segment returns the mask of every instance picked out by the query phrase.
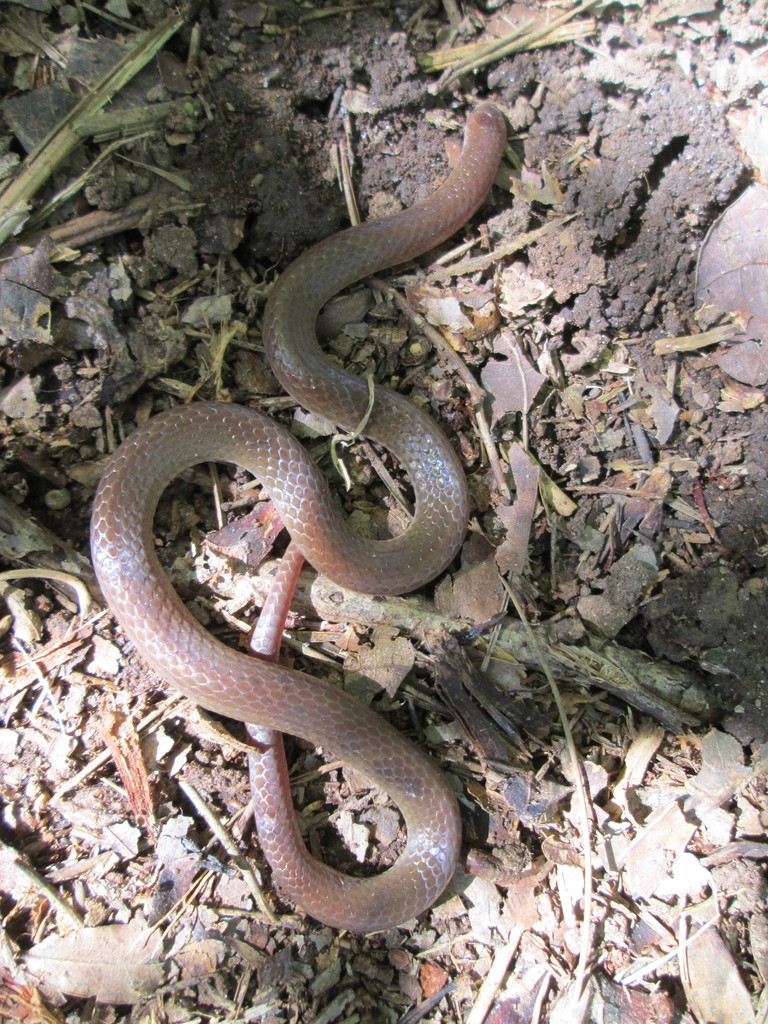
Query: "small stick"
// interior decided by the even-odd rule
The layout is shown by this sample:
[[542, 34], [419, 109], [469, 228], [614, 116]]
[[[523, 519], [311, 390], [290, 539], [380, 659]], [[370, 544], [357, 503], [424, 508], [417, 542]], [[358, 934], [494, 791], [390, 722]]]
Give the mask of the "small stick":
[[239, 869], [260, 909], [271, 923], [276, 923], [278, 919], [269, 906], [259, 885], [254, 872], [248, 861], [241, 853], [236, 844], [212, 810], [195, 788], [189, 783], [182, 779], [179, 783], [180, 788], [206, 823], [213, 834]]

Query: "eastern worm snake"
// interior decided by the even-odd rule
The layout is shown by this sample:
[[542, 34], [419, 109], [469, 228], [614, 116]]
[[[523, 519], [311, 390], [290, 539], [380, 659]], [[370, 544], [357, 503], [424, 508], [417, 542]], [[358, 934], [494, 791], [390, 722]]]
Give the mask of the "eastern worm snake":
[[[392, 797], [406, 820], [407, 846], [392, 868], [373, 878], [351, 878], [313, 860], [301, 843], [292, 806], [286, 809], [287, 780], [262, 796], [258, 835], [279, 885], [304, 910], [325, 924], [360, 932], [386, 929], [416, 916], [436, 900], [452, 876], [459, 853], [460, 823], [455, 794], [431, 760], [369, 709], [331, 685], [299, 672], [255, 660], [216, 641], [188, 612], [172, 588], [154, 553], [153, 516], [161, 493], [176, 475], [198, 462], [238, 463], [259, 479], [273, 499], [296, 546], [316, 569], [341, 586], [372, 594], [401, 594], [424, 584], [445, 569], [459, 550], [469, 517], [466, 483], [457, 454], [432, 419], [406, 398], [378, 386], [364, 434], [392, 451], [407, 472], [415, 494], [415, 516], [404, 534], [381, 542], [363, 539], [346, 524], [320, 471], [288, 430], [256, 411], [228, 404], [197, 403], [163, 412], [132, 433], [111, 458], [96, 492], [90, 542], [97, 578], [109, 607], [146, 662], [165, 680], [211, 712], [305, 738], [359, 771]], [[314, 327], [319, 310], [337, 292], [359, 279], [416, 257], [449, 237], [471, 217], [490, 191], [505, 144], [505, 123], [496, 106], [483, 102], [468, 116], [462, 153], [454, 170], [431, 196], [393, 217], [343, 230], [309, 249], [285, 270], [272, 290], [264, 312], [263, 335], [268, 358], [278, 379], [298, 403], [351, 431], [360, 423], [369, 405], [368, 385], [327, 359], [318, 348]]]

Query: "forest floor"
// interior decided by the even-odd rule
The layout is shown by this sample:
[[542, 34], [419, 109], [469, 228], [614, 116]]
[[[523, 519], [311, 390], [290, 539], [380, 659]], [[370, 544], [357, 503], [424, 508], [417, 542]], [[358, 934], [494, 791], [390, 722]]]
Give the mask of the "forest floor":
[[[768, 408], [768, 198], [768, 5], [731, 0], [465, 6], [463, 18], [453, 4], [202, 3], [184, 14], [164, 2], [18, 0], [0, 14], [0, 174], [23, 185], [32, 152], [46, 138], [62, 146], [35, 183], [29, 210], [0, 192], [0, 432], [0, 557], [10, 571], [34, 567], [50, 579], [1, 581], [0, 784], [1, 1019], [32, 1021], [218, 1021], [469, 1024], [550, 1021], [765, 1022], [768, 1017], [768, 843]], [[346, 491], [329, 459], [334, 429], [284, 396], [263, 355], [260, 318], [271, 284], [294, 257], [350, 222], [341, 179], [366, 220], [387, 216], [429, 195], [456, 157], [467, 112], [488, 97], [509, 120], [508, 148], [491, 195], [471, 224], [437, 251], [331, 305], [321, 327], [327, 350], [350, 369], [411, 397], [445, 427], [468, 473], [472, 508], [469, 537], [453, 570], [414, 597], [375, 600], [348, 593], [305, 570], [286, 639], [285, 661], [351, 690], [432, 755], [460, 796], [464, 841], [458, 872], [435, 908], [407, 925], [365, 938], [319, 925], [276, 893], [250, 824], [247, 762], [241, 726], [206, 717], [149, 672], [101, 602], [89, 563], [89, 507], [108, 456], [136, 425], [176, 403], [212, 398], [256, 407], [290, 425], [328, 472], [357, 528], [375, 538], [403, 525], [388, 479], [408, 490], [392, 457], [357, 440], [345, 449]], [[253, 624], [284, 542], [264, 496], [223, 466], [217, 485], [224, 511], [248, 512], [246, 524], [219, 528], [209, 472], [199, 469], [166, 492], [156, 516], [157, 550], [183, 600], [216, 635], [234, 647]], [[373, 871], [395, 860], [404, 829], [391, 803], [327, 753], [291, 741], [288, 756], [310, 848], [341, 869]], [[151, 30], [164, 34], [153, 57], [79, 127], [79, 146], [50, 135]], [[51, 570], [80, 578], [92, 599], [78, 603]]]

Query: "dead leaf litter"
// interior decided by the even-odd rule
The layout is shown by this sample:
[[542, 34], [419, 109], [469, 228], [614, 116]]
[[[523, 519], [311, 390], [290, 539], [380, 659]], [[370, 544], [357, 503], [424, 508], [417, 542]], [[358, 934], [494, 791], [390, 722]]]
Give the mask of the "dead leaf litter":
[[[11, 1020], [225, 1020], [505, 1024], [524, 1019], [755, 1023], [768, 1013], [767, 779], [768, 751], [768, 413], [766, 409], [766, 3], [544, 3], [438, 8], [224, 3], [188, 11], [115, 0], [97, 4], [16, 3], [3, 6], [0, 156], [0, 427], [3, 437], [0, 549], [4, 569], [34, 568], [44, 579], [1, 580], [0, 886], [3, 902], [0, 1018]], [[319, 461], [345, 477], [340, 497], [360, 532], [382, 538], [407, 523], [410, 491], [389, 454], [347, 441], [282, 395], [261, 351], [260, 312], [276, 272], [309, 245], [347, 223], [330, 149], [343, 142], [346, 184], [367, 216], [382, 215], [425, 197], [445, 170], [467, 108], [484, 95], [497, 101], [511, 125], [506, 160], [482, 213], [437, 254], [335, 302], [322, 318], [326, 349], [356, 373], [396, 387], [444, 424], [468, 472], [474, 518], [460, 562], [427, 593], [383, 600], [352, 594], [305, 573], [295, 600], [283, 657], [352, 691], [433, 754], [461, 797], [465, 845], [458, 873], [441, 901], [418, 922], [366, 939], [325, 929], [279, 899], [251, 833], [244, 735], [165, 694], [102, 609], [87, 559], [88, 509], [106, 457], [135, 425], [173, 403], [207, 397], [253, 405], [289, 423]], [[157, 550], [188, 607], [215, 634], [237, 645], [249, 631], [285, 539], [271, 505], [239, 470], [197, 468], [165, 494], [156, 521]], [[344, 870], [372, 871], [395, 861], [403, 836], [397, 810], [347, 767], [297, 741], [292, 752], [293, 788], [309, 848]], [[92, 591], [90, 609], [66, 581], [74, 577]]]

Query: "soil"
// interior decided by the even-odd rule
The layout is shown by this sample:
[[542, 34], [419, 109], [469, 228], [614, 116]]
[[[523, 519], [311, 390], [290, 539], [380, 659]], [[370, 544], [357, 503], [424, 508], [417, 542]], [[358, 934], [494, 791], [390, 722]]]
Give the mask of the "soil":
[[[523, 632], [477, 676], [492, 629], [513, 630], [501, 574], [558, 662], [557, 672], [592, 800], [596, 888], [587, 1019], [693, 1021], [698, 1010], [675, 957], [634, 988], [621, 985], [622, 970], [669, 951], [685, 911], [718, 890], [729, 925], [706, 929], [721, 942], [706, 961], [738, 974], [747, 1005], [766, 1012], [765, 766], [768, 761], [768, 420], [764, 383], [735, 382], [706, 348], [665, 350], [659, 340], [698, 334], [696, 268], [711, 225], [757, 175], [738, 129], [738, 112], [764, 101], [765, 83], [738, 76], [766, 44], [763, 4], [596, 7], [583, 39], [507, 55], [439, 90], [418, 59], [439, 46], [467, 42], [523, 5], [473, 11], [450, 29], [438, 5], [277, 6], [226, 1], [201, 5], [125, 92], [127, 105], [168, 104], [163, 125], [106, 160], [79, 193], [6, 245], [0, 321], [3, 555], [8, 568], [34, 563], [76, 571], [92, 588], [99, 609], [81, 621], [69, 597], [34, 581], [20, 598], [8, 590], [4, 635], [0, 886], [6, 933], [3, 967], [31, 1002], [37, 985], [56, 1018], [460, 1022], [532, 1020], [537, 999], [566, 1015], [578, 972], [583, 855], [572, 773], [547, 682]], [[467, 109], [484, 97], [495, 100], [510, 121], [510, 147], [495, 188], [473, 223], [434, 258], [469, 240], [456, 270], [400, 268], [397, 286], [485, 387], [492, 371], [510, 381], [485, 400], [496, 458], [485, 448], [460, 374], [385, 291], [368, 288], [345, 330], [324, 326], [330, 352], [363, 377], [369, 372], [431, 411], [455, 441], [471, 483], [473, 530], [457, 569], [410, 603], [357, 606], [332, 588], [326, 606], [307, 582], [297, 599], [289, 661], [346, 686], [431, 750], [461, 790], [466, 842], [459, 874], [439, 906], [415, 925], [368, 938], [339, 934], [307, 918], [276, 894], [249, 828], [243, 730], [202, 719], [147, 670], [99, 602], [87, 565], [89, 507], [108, 452], [140, 422], [177, 401], [215, 398], [252, 405], [285, 420], [326, 463], [329, 432], [283, 397], [262, 353], [259, 318], [271, 283], [296, 255], [349, 222], [331, 152], [346, 149], [362, 219], [385, 216], [430, 194], [457, 149]], [[256, 527], [218, 533], [202, 470], [167, 491], [155, 521], [158, 547], [178, 590], [199, 618], [231, 645], [254, 618], [279, 528], [233, 470], [221, 485], [230, 517], [253, 511]], [[91, 928], [144, 920], [164, 930], [163, 976], [134, 1000], [68, 988], [23, 960], [45, 937], [67, 931], [40, 888], [14, 874], [20, 860], [61, 892]], [[361, 780], [297, 742], [291, 755], [311, 842], [339, 867], [383, 867], [396, 858], [399, 820], [382, 795], [360, 797]], [[638, 839], [668, 798], [697, 836], [669, 849], [711, 873], [696, 892], [644, 886], [613, 860], [621, 832]], [[361, 529], [380, 536], [401, 514], [361, 446], [345, 456], [353, 486], [341, 498]], [[181, 778], [204, 796], [254, 862], [278, 924], [271, 925], [177, 784]], [[14, 106], [30, 61], [6, 47], [2, 79], [5, 148], [11, 167], [22, 151]], [[539, 504], [529, 513], [511, 451], [522, 436], [540, 469]], [[92, 140], [72, 153], [36, 198], [39, 203], [86, 169], [105, 144]], [[73, 8], [53, 6], [33, 18], [71, 60]], [[514, 958], [489, 1016], [469, 1017], [505, 954]], [[80, 39], [132, 39], [114, 21], [90, 15]], [[662, 725], [640, 778], [629, 781], [628, 752]], [[717, 760], [733, 769], [717, 801], [700, 795]], [[129, 7], [145, 29], [172, 10], [157, 2]], [[64, 91], [87, 88], [86, 73], [67, 76], [39, 56]], [[520, 360], [527, 366], [528, 400], [521, 399]], [[40, 525], [49, 539], [17, 542]], [[462, 261], [481, 254], [488, 261], [462, 271]], [[6, 993], [0, 1012], [21, 1013]]]

